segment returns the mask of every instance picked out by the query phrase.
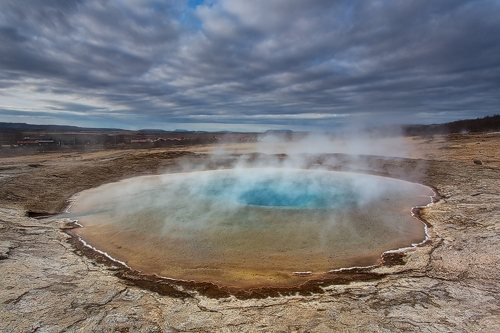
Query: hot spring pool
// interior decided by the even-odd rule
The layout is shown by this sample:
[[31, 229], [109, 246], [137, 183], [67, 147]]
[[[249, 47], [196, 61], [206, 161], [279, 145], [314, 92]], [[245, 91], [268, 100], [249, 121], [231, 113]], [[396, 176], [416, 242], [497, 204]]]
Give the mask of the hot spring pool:
[[71, 218], [78, 219], [84, 228], [78, 229], [79, 236], [87, 243], [135, 269], [175, 279], [205, 281], [237, 286], [268, 285], [290, 285], [304, 280], [296, 272], [310, 272], [320, 274], [343, 267], [374, 265], [383, 252], [422, 242], [426, 237], [423, 223], [410, 215], [412, 206], [428, 204], [433, 193], [430, 188], [418, 184], [382, 177], [348, 173], [294, 169], [255, 169], [205, 171], [138, 177], [88, 190], [76, 195], [71, 210]]

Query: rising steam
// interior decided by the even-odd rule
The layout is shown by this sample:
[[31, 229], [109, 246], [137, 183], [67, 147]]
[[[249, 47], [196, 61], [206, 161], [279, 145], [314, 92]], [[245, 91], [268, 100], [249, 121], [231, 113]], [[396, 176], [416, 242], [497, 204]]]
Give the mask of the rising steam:
[[[423, 186], [398, 180], [356, 173], [334, 172], [329, 169], [339, 155], [321, 155], [320, 159], [318, 153], [346, 153], [394, 156], [404, 154], [409, 148], [403, 141], [379, 139], [386, 146], [374, 146], [375, 138], [367, 141], [359, 138], [349, 140], [309, 134], [298, 141], [287, 141], [286, 137], [264, 137], [259, 143], [220, 146], [209, 156], [196, 156], [179, 161], [177, 171], [160, 175], [135, 178], [89, 190], [78, 195], [71, 213], [86, 225], [81, 233], [106, 251], [114, 252], [117, 247], [138, 253], [127, 259], [143, 269], [178, 278], [197, 276], [207, 279], [214, 276], [220, 281], [248, 281], [256, 278], [275, 281], [295, 271], [326, 271], [355, 264], [373, 262], [383, 251], [409, 245], [424, 240], [423, 226], [409, 216], [411, 207], [428, 203], [432, 192]], [[358, 168], [370, 168], [364, 160], [353, 158]], [[231, 155], [234, 150], [245, 151], [240, 155]]]

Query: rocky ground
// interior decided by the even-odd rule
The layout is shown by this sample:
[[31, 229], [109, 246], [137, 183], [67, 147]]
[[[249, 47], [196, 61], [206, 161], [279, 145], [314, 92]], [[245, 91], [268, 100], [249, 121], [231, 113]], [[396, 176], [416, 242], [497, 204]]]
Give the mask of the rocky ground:
[[[420, 215], [429, 223], [431, 239], [425, 245], [405, 252], [403, 257], [389, 265], [376, 267], [365, 273], [377, 278], [326, 285], [312, 295], [293, 294], [286, 296], [259, 298], [234, 297], [212, 298], [186, 289], [173, 295], [152, 291], [117, 276], [117, 268], [106, 266], [94, 258], [81, 255], [69, 241], [66, 221], [56, 218], [33, 218], [39, 214], [53, 214], [61, 211], [72, 194], [90, 187], [136, 175], [158, 173], [175, 169], [179, 161], [185, 159], [205, 159], [204, 148], [194, 147], [190, 151], [170, 150], [140, 150], [104, 151], [80, 154], [47, 153], [31, 156], [0, 158], [0, 331], [5, 332], [340, 332], [497, 332], [500, 324], [500, 225], [499, 217], [500, 187], [500, 134], [473, 134], [469, 135], [438, 136], [412, 139], [415, 148], [408, 159], [394, 159], [367, 157], [362, 171], [419, 181], [436, 189], [441, 199], [433, 205], [422, 210]], [[348, 157], [338, 155], [330, 167], [334, 169], [349, 168]]]

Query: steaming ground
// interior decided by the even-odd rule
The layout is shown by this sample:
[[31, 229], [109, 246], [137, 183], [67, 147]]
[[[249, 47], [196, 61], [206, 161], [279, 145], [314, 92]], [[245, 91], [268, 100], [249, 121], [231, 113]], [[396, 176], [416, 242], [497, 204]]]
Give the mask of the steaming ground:
[[299, 140], [287, 141], [285, 136], [268, 135], [263, 137], [257, 142], [231, 143], [212, 146], [195, 148], [194, 152], [214, 154], [247, 154], [252, 153], [271, 154], [286, 154], [292, 156], [298, 154], [347, 154], [355, 156], [358, 155], [372, 155], [390, 157], [408, 157], [414, 150], [414, 145], [411, 141], [404, 137], [395, 135], [390, 137], [383, 137], [381, 132], [370, 136], [359, 131], [353, 131], [353, 133], [336, 136], [321, 134], [307, 134]]

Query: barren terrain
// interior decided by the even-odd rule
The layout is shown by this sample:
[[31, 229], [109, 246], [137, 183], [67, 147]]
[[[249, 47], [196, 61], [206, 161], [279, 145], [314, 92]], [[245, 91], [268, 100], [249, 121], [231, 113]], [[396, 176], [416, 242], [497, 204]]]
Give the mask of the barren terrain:
[[[82, 255], [82, 249], [75, 246], [65, 229], [71, 227], [66, 220], [55, 217], [35, 218], [40, 215], [61, 213], [72, 195], [85, 189], [129, 177], [175, 170], [180, 160], [206, 160], [209, 147], [203, 146], [176, 149], [118, 150], [67, 154], [56, 152], [26, 156], [0, 158], [0, 332], [328, 332], [496, 332], [500, 324], [500, 223], [499, 219], [500, 185], [500, 134], [468, 134], [458, 135], [407, 138], [413, 148], [408, 158], [356, 157], [366, 162], [354, 167], [349, 163], [351, 156], [338, 154], [329, 168], [378, 174], [420, 182], [435, 189], [438, 195], [438, 202], [421, 210], [420, 214], [429, 225], [430, 240], [422, 246], [410, 250], [392, 260], [385, 258], [386, 264], [343, 277], [338, 275], [309, 289], [275, 292], [257, 290], [233, 295], [222, 289], [213, 292], [213, 286], [191, 286], [176, 285], [158, 288], [150, 283], [136, 281], [117, 267], [110, 267], [98, 257]], [[252, 153], [252, 147], [237, 144], [231, 153]], [[321, 156], [314, 163], [323, 161]]]

